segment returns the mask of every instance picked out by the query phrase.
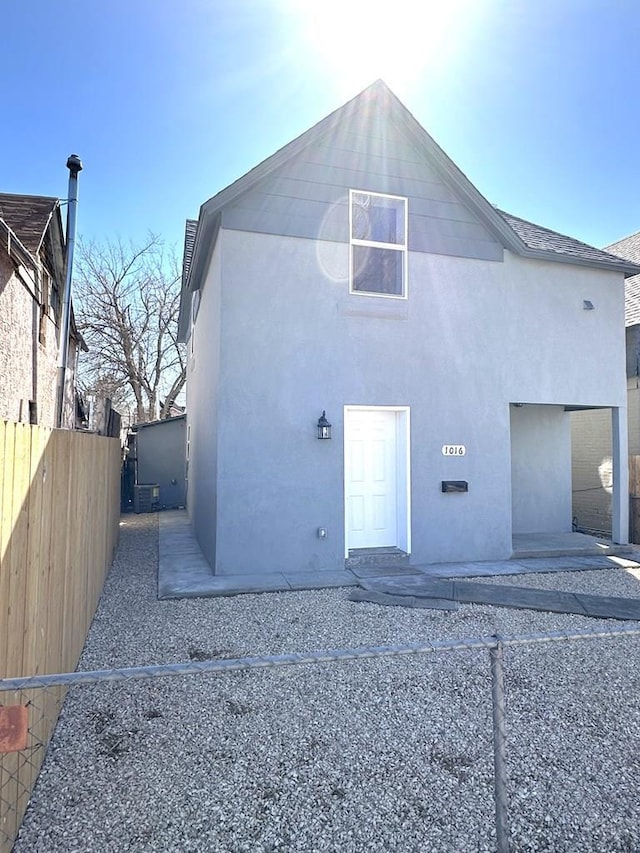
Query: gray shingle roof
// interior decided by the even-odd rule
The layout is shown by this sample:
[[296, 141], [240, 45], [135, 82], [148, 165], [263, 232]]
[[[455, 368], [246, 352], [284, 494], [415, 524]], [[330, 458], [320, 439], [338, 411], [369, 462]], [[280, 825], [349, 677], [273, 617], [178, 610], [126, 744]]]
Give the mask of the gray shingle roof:
[[595, 248], [576, 239], [535, 224], [498, 209], [500, 214], [525, 244], [529, 248], [536, 251], [549, 252], [566, 257], [571, 257], [581, 261], [589, 261], [597, 263], [605, 263], [609, 266], [618, 266], [623, 270], [629, 267], [628, 261], [640, 261], [640, 246], [636, 257], [626, 256], [626, 260], [617, 253]]
[[0, 193], [0, 216], [7, 224], [26, 248], [35, 256], [38, 252], [43, 236], [58, 203], [58, 198]]
[[[627, 279], [625, 283], [625, 325], [630, 326], [640, 323], [640, 273]], [[640, 264], [640, 231], [606, 247], [607, 251], [631, 261]]]

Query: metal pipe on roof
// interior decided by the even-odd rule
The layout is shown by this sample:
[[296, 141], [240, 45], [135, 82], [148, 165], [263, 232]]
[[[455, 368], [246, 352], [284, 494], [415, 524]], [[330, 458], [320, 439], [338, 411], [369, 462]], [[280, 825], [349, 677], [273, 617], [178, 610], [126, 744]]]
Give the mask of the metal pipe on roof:
[[82, 169], [82, 163], [77, 154], [71, 154], [68, 159], [66, 165], [70, 172], [67, 199], [68, 203], [67, 216], [65, 266], [65, 279], [63, 303], [61, 322], [57, 386], [57, 405], [56, 426], [61, 429], [63, 419], [66, 375], [68, 356], [71, 307], [71, 287], [73, 267], [73, 258], [75, 242], [77, 204], [78, 198], [78, 174]]

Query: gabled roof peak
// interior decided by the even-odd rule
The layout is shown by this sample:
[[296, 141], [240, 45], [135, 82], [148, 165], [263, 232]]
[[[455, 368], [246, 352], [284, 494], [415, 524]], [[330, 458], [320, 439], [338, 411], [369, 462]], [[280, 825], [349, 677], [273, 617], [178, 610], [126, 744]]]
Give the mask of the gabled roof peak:
[[399, 132], [404, 133], [423, 160], [436, 170], [457, 196], [482, 222], [504, 248], [522, 256], [619, 270], [632, 275], [638, 268], [607, 253], [572, 239], [500, 212], [487, 200], [433, 139], [382, 79], [378, 78], [355, 96], [201, 205], [197, 231], [188, 235], [193, 241], [192, 250], [186, 259], [183, 286], [193, 288], [201, 275], [206, 251], [220, 223], [220, 212], [244, 193], [252, 189], [257, 182], [274, 172], [307, 148], [356, 118], [365, 122], [383, 116]]

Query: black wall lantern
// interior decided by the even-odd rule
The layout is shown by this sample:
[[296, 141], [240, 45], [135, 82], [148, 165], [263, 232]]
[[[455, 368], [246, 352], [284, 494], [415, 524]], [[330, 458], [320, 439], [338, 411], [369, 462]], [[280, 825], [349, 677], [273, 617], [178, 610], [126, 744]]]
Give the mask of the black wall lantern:
[[318, 419], [317, 428], [317, 438], [322, 440], [327, 439], [331, 439], [331, 425], [328, 421], [326, 417], [326, 413], [323, 409], [322, 416]]

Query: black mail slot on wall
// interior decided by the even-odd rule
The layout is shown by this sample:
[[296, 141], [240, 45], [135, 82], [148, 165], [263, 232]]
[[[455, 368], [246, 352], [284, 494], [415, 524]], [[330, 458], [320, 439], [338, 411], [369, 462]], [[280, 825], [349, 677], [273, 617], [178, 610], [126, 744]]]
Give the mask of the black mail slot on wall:
[[468, 492], [468, 481], [441, 481], [441, 488], [443, 493], [454, 492]]

